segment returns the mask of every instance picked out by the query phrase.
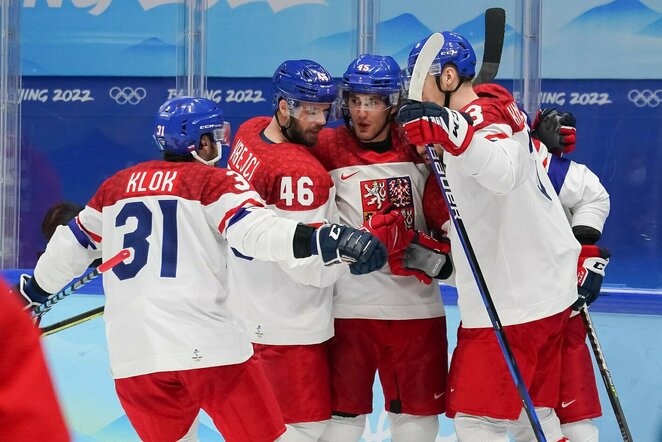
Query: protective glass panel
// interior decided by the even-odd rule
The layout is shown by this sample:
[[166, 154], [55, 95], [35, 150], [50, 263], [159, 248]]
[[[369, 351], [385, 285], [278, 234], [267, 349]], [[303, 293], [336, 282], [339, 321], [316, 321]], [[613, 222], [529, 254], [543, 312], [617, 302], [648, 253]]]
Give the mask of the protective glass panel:
[[[152, 140], [154, 113], [165, 100], [186, 93], [182, 65], [200, 77], [191, 87], [200, 87], [202, 95], [220, 104], [228, 123], [236, 129], [252, 116], [273, 116], [271, 78], [278, 65], [286, 59], [313, 59], [339, 78], [360, 49], [394, 57], [403, 69], [413, 45], [434, 31], [453, 30], [465, 36], [475, 48], [478, 74], [482, 70], [486, 44], [484, 13], [487, 8], [502, 7], [507, 12], [503, 51], [495, 80], [523, 101], [525, 60], [536, 61], [522, 44], [523, 38], [539, 37], [541, 86], [540, 105], [574, 113], [577, 121], [577, 149], [566, 157], [590, 168], [611, 195], [611, 209], [599, 244], [613, 251], [602, 291], [659, 294], [662, 289], [662, 180], [658, 179], [662, 163], [662, 49], [662, 6], [652, 1], [559, 0], [543, 3], [541, 29], [525, 21], [524, 0], [477, 0], [469, 2], [416, 0], [379, 2], [379, 8], [356, 10], [357, 2], [313, 0], [208, 0], [205, 21], [181, 13], [181, 5], [192, 1], [146, 0], [33, 1], [3, 2], [2, 16], [7, 18], [7, 4], [20, 5], [20, 43], [22, 83], [16, 102], [22, 103], [8, 118], [21, 116], [20, 171], [3, 169], [3, 180], [11, 176], [20, 188], [20, 236], [16, 218], [6, 218], [3, 239], [18, 244], [18, 267], [32, 268], [46, 244], [42, 222], [49, 208], [65, 200], [84, 206], [104, 179], [119, 170], [142, 161], [160, 158]], [[71, 406], [73, 435], [82, 439], [101, 431], [123, 412], [116, 403], [112, 410], [97, 414]], [[286, 185], [282, 192], [307, 204], [313, 196], [306, 181]], [[4, 160], [12, 161], [11, 143], [19, 143], [18, 132], [7, 132]], [[644, 440], [657, 440], [649, 422], [640, 423]], [[16, 82], [17, 74], [9, 64], [4, 81]], [[183, 35], [182, 20], [187, 21], [198, 33]], [[206, 41], [188, 50], [183, 49], [205, 33]], [[231, 141], [229, 129], [215, 138]], [[451, 425], [442, 428], [443, 435], [452, 433]], [[536, 82], [531, 69], [526, 80]], [[611, 426], [602, 434], [616, 434]], [[612, 425], [604, 418], [598, 425]], [[533, 121], [535, 109], [527, 109]]]

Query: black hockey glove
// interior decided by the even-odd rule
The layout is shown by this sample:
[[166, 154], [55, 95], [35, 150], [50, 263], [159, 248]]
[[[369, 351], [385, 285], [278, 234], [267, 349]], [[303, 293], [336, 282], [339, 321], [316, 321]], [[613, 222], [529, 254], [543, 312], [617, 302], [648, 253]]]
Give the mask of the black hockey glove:
[[383, 267], [387, 259], [386, 247], [371, 233], [338, 224], [330, 224], [321, 227], [314, 232], [311, 245], [314, 254], [321, 255], [324, 265], [330, 265], [345, 262], [350, 263], [350, 270], [352, 274], [360, 275], [368, 273]]
[[532, 129], [531, 136], [541, 141], [547, 148], [550, 153], [558, 156], [572, 152], [576, 146], [576, 120], [572, 113], [560, 112], [553, 108], [541, 109], [536, 116]]

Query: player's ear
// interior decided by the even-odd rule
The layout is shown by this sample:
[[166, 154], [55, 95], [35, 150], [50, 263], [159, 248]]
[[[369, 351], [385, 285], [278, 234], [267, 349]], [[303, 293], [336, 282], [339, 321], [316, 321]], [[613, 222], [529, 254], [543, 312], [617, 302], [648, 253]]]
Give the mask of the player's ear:
[[444, 84], [448, 85], [452, 84], [453, 80], [458, 76], [457, 70], [452, 66], [450, 65], [446, 65], [443, 70], [442, 73], [442, 80]]
[[289, 108], [285, 99], [280, 99], [278, 105], [279, 112], [286, 118], [290, 116]]
[[206, 150], [207, 150], [206, 144], [205, 141], [205, 134], [201, 135], [198, 143], [197, 152], [202, 152]]

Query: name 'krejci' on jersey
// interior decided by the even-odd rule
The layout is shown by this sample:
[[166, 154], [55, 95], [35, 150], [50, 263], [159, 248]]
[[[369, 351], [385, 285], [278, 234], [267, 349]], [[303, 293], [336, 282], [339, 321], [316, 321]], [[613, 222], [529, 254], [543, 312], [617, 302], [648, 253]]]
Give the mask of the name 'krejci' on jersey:
[[[322, 343], [333, 336], [332, 306], [333, 296], [333, 285], [343, 271], [349, 274], [345, 265], [325, 267], [318, 256], [278, 263], [249, 261], [232, 252], [228, 261], [228, 279], [231, 290], [243, 294], [234, 303], [253, 342], [270, 345], [300, 345]], [[247, 179], [265, 201], [268, 207], [280, 216], [303, 223], [318, 225], [326, 221], [337, 222], [338, 217], [335, 199], [335, 187], [327, 172], [306, 146], [293, 143], [274, 143], [264, 136], [264, 131], [271, 121], [271, 117], [257, 117], [244, 122], [236, 133], [234, 145], [227, 166]]]

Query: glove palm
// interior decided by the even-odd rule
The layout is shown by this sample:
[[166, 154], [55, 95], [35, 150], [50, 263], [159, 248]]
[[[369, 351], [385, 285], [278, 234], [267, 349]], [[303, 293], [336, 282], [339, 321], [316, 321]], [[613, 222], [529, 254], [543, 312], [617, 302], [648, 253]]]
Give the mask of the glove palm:
[[426, 284], [430, 284], [433, 278], [444, 279], [448, 278], [452, 272], [452, 262], [449, 257], [450, 249], [450, 245], [446, 242], [438, 241], [423, 232], [417, 231], [408, 247], [397, 256], [389, 257], [389, 265], [393, 274], [403, 276], [414, 276], [422, 282]]

